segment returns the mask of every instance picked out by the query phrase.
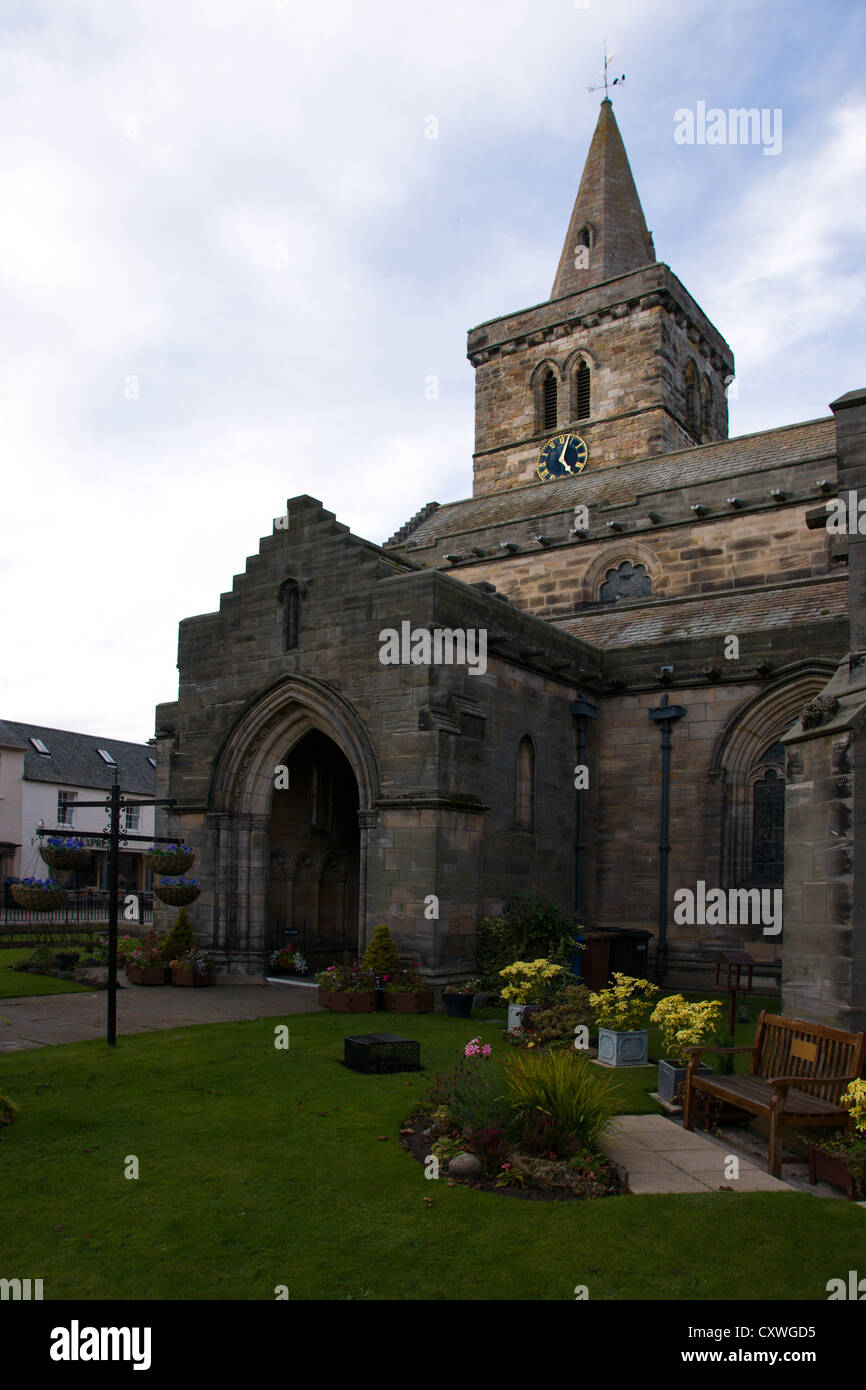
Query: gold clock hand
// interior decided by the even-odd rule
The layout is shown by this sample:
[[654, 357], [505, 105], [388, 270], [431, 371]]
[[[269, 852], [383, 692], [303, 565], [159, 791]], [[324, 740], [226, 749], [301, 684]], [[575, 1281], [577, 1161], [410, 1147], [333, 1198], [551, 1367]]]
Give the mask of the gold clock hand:
[[563, 466], [567, 468], [568, 466], [566, 460], [567, 440], [563, 447], [561, 454], [559, 458], [559, 463]]

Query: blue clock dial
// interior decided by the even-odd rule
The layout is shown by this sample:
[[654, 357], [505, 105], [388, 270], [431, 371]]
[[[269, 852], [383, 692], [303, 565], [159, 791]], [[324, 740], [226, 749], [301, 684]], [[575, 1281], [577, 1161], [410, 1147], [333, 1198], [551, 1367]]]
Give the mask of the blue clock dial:
[[550, 438], [540, 450], [537, 463], [537, 473], [544, 482], [555, 478], [573, 476], [581, 472], [586, 465], [588, 452], [585, 442], [578, 435], [567, 433]]

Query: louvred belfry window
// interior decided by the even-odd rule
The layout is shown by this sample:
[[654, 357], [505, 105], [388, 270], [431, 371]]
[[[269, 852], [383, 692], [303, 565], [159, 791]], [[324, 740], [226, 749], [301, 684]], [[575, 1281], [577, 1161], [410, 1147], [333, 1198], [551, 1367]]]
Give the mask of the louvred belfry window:
[[589, 418], [591, 412], [590, 407], [590, 384], [591, 380], [590, 367], [584, 360], [578, 366], [576, 377], [576, 419], [581, 420]]
[[554, 372], [550, 369], [544, 377], [542, 393], [543, 425], [544, 429], [555, 429], [557, 424], [557, 384]]

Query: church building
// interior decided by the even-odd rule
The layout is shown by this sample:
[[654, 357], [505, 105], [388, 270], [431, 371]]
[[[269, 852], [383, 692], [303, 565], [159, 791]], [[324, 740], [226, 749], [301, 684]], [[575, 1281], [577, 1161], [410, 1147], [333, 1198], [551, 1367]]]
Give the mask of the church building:
[[314, 970], [364, 946], [378, 923], [387, 922], [400, 951], [437, 984], [473, 973], [476, 924], [513, 894], [537, 885], [591, 928], [638, 928], [650, 932], [650, 972], [669, 986], [699, 988], [712, 981], [714, 951], [747, 949], [766, 988], [779, 988], [785, 934], [769, 921], [679, 910], [686, 896], [767, 903], [785, 884], [786, 737], [832, 677], [849, 648], [847, 535], [831, 533], [821, 519], [837, 489], [836, 415], [729, 439], [726, 391], [735, 374], [732, 349], [669, 267], [657, 260], [611, 102], [603, 101], [548, 300], [478, 325], [467, 337], [477, 390], [472, 496], [442, 505], [430, 501], [381, 547], [357, 536], [312, 496], [294, 497], [213, 612], [180, 622], [178, 698], [157, 709], [158, 791], [179, 808], [158, 827], [193, 844], [203, 892], [192, 911], [197, 936], [227, 973], [258, 976], [288, 930]]

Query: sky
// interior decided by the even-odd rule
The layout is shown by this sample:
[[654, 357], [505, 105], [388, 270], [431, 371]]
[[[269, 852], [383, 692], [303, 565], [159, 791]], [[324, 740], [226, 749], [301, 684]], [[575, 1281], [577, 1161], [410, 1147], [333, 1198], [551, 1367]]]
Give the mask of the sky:
[[[358, 534], [381, 544], [424, 504], [471, 495], [474, 386], [465, 333], [479, 323], [548, 298], [602, 94], [586, 90], [598, 81], [605, 40], [613, 51], [614, 107], [656, 249], [733, 347], [738, 375], [730, 397], [730, 434], [739, 435], [825, 415], [836, 396], [866, 384], [866, 42], [860, 0], [607, 0], [195, 0], [0, 0], [0, 583], [3, 642], [0, 717], [135, 741], [153, 737], [155, 704], [177, 698], [177, 622], [214, 609], [293, 495], [312, 494]], [[768, 155], [761, 144], [677, 143], [675, 113], [700, 106], [780, 111], [781, 149]]]

